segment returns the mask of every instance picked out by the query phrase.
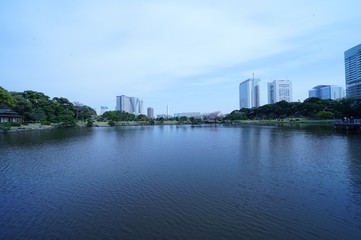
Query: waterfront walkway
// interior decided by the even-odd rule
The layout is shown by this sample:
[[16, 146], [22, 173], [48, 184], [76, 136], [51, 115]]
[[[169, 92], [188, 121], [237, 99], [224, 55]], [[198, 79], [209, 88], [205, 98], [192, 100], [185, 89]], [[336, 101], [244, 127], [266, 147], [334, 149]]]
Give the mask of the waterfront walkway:
[[333, 122], [333, 125], [336, 130], [342, 130], [348, 132], [361, 132], [361, 121], [357, 119], [353, 119], [352, 121], [343, 121], [341, 120]]

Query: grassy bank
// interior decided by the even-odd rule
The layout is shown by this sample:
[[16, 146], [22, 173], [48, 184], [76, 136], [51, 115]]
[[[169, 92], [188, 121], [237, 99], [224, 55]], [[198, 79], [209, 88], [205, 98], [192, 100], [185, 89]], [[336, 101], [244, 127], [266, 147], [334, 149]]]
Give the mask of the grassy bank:
[[[7, 132], [26, 131], [35, 130], [50, 129], [57, 128], [60, 126], [57, 124], [43, 125], [40, 123], [30, 123], [26, 124], [23, 124], [19, 126], [12, 126], [9, 130], [5, 131], [0, 130], [0, 134], [2, 132]], [[151, 125], [171, 125], [182, 124], [176, 121], [163, 121], [165, 122], [156, 121], [152, 124], [149, 122], [143, 121], [118, 121], [120, 122], [116, 122], [114, 126], [132, 126]], [[108, 122], [98, 121], [94, 121], [93, 123], [93, 127], [110, 127], [109, 123]], [[87, 127], [87, 122], [83, 121], [79, 121], [76, 123], [76, 127]]]
[[283, 124], [281, 123], [290, 124], [308, 124], [321, 125], [332, 124], [334, 120], [313, 120], [301, 118], [291, 118], [287, 119], [283, 119], [275, 120], [277, 119], [267, 120], [235, 120], [227, 123], [238, 124]]
[[[300, 118], [288, 118], [290, 119], [270, 120], [240, 120], [228, 121], [224, 124], [246, 124], [269, 125], [279, 125], [283, 124], [290, 125], [300, 125], [298, 124], [307, 125], [329, 125], [331, 126], [334, 120], [312, 120]], [[166, 121], [156, 121], [152, 122], [142, 121], [123, 121], [115, 122], [114, 125], [109, 125], [109, 123], [104, 121], [93, 121], [93, 127], [100, 127], [123, 126], [131, 126], [154, 125], [177, 125], [190, 124], [189, 122], [183, 123], [174, 120], [170, 121], [164, 120]], [[37, 123], [30, 123], [28, 124], [23, 124], [20, 126], [12, 126], [8, 132], [22, 131], [37, 130], [57, 128], [60, 126], [58, 124], [44, 125]], [[87, 122], [83, 121], [78, 121], [76, 125], [78, 127], [87, 127]]]

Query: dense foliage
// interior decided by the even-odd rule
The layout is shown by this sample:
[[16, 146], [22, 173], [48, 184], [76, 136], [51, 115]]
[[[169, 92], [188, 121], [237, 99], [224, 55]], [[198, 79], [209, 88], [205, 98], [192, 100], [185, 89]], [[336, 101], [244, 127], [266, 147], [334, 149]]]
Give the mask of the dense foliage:
[[109, 125], [112, 126], [116, 125], [117, 122], [126, 122], [130, 121], [143, 122], [150, 122], [150, 119], [145, 115], [141, 114], [137, 115], [130, 113], [122, 111], [107, 111], [101, 117], [103, 121], [108, 121]]
[[136, 115], [127, 112], [121, 111], [106, 111], [102, 116], [103, 120], [111, 121], [115, 122], [122, 121], [135, 121], [136, 119]]
[[302, 117], [310, 119], [331, 119], [335, 118], [340, 119], [344, 117], [348, 117], [361, 118], [361, 99], [346, 98], [338, 100], [322, 100], [318, 98], [308, 98], [303, 103], [299, 102], [291, 102], [281, 101], [277, 103], [264, 105], [260, 107], [248, 109], [244, 108], [232, 112], [225, 117], [224, 120], [236, 120], [273, 119], [296, 118], [300, 118]]
[[61, 126], [75, 126], [77, 120], [81, 120], [85, 121], [92, 118], [97, 113], [91, 108], [84, 105], [75, 105], [65, 98], [61, 97], [56, 97], [52, 99], [43, 93], [29, 90], [22, 92], [11, 92], [9, 93], [4, 89], [0, 87], [0, 105], [5, 105], [11, 107], [20, 115], [24, 116], [24, 122], [38, 122], [45, 124], [57, 123]]
[[10, 107], [14, 107], [16, 103], [16, 101], [5, 89], [0, 86], [0, 106], [3, 105], [9, 106]]

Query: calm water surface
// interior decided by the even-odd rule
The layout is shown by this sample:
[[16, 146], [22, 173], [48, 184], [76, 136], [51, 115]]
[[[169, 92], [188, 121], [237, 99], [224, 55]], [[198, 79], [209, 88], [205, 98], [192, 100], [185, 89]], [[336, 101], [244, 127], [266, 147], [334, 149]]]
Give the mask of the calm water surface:
[[361, 233], [361, 136], [341, 134], [328, 131], [308, 129], [292, 129], [268, 126], [239, 126], [235, 127], [219, 126], [149, 126], [137, 127], [48, 130], [0, 134], [0, 239], [247, 239], [360, 239]]

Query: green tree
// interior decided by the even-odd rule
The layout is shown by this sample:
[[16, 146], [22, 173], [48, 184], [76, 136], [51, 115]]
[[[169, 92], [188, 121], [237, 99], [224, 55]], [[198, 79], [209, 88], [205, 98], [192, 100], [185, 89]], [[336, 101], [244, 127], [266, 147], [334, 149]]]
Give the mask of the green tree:
[[0, 86], [0, 105], [6, 105], [6, 106], [14, 108], [16, 105], [16, 99], [9, 94], [5, 89]]
[[247, 118], [247, 114], [245, 112], [241, 112], [237, 110], [235, 110], [233, 111], [224, 118], [224, 120], [232, 120], [230, 121], [239, 120], [246, 120]]
[[11, 94], [16, 100], [17, 102], [15, 107], [14, 108], [15, 111], [20, 115], [24, 116], [24, 121], [32, 121], [31, 114], [33, 107], [31, 103], [26, 99], [24, 97], [22, 94], [22, 93], [15, 92]]
[[97, 115], [95, 110], [90, 107], [85, 105], [80, 105], [82, 106], [75, 106], [75, 109], [76, 119], [85, 121], [86, 120], [90, 119], [96, 116]]
[[14, 97], [18, 100], [15, 109], [17, 112], [25, 117], [24, 121], [40, 121], [44, 120], [52, 122], [55, 118], [56, 114], [56, 107], [49, 97], [44, 94], [40, 92], [32, 91], [28, 90], [21, 93], [14, 93]]
[[16, 103], [14, 110], [24, 117], [24, 121], [31, 121], [40, 122], [43, 124], [57, 123], [61, 126], [67, 127], [76, 126], [76, 121], [77, 119], [85, 121], [85, 120], [90, 119], [94, 116], [96, 116], [96, 112], [88, 106], [84, 105], [76, 106], [72, 103], [66, 98], [62, 97], [54, 97], [51, 101], [49, 97], [43, 93], [30, 90], [22, 92], [12, 92], [11, 96], [15, 99]]
[[115, 126], [116, 124], [116, 122], [112, 120], [111, 120], [109, 121], [108, 122], [109, 126]]
[[190, 117], [189, 120], [192, 124], [197, 124], [201, 123], [201, 119], [200, 118]]
[[89, 127], [93, 127], [93, 123], [95, 122], [91, 119], [87, 119], [87, 123], [86, 126]]
[[108, 121], [112, 121], [116, 122], [121, 121], [134, 121], [136, 120], [136, 116], [133, 114], [122, 111], [106, 111], [102, 116], [103, 119]]
[[164, 117], [160, 117], [156, 119], [160, 124], [163, 124], [165, 120]]
[[188, 117], [184, 116], [180, 116], [182, 117], [179, 117], [179, 121], [180, 123], [184, 123], [188, 122]]
[[140, 114], [136, 117], [136, 121], [149, 121], [149, 119], [146, 115], [142, 114]]
[[76, 126], [76, 122], [74, 117], [74, 113], [68, 110], [66, 110], [60, 114], [57, 118], [58, 122], [60, 127], [74, 127]]
[[30, 117], [37, 122], [41, 122], [42, 121], [47, 120], [47, 117], [43, 110], [40, 108], [35, 108], [34, 110], [33, 108], [30, 114]]
[[333, 113], [329, 111], [320, 111], [316, 113], [315, 116], [316, 119], [333, 119], [334, 117], [334, 113]]

